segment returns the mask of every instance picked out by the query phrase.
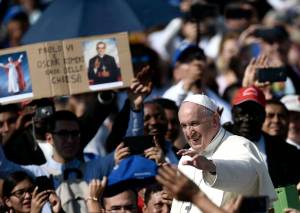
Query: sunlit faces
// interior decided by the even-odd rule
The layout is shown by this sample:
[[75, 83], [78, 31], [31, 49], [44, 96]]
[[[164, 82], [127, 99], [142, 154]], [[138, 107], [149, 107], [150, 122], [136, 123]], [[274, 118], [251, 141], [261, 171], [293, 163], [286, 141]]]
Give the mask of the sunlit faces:
[[184, 102], [181, 106], [179, 113], [179, 120], [184, 134], [189, 144], [194, 150], [198, 151], [202, 151], [206, 148], [218, 131], [220, 127], [219, 116], [202, 106], [194, 103], [188, 102]]
[[5, 199], [5, 202], [8, 207], [13, 208], [15, 213], [29, 213], [31, 208], [31, 203], [32, 193], [34, 188], [33, 185], [30, 180], [26, 179], [24, 179], [24, 180], [18, 183], [13, 189], [9, 197]]
[[276, 104], [267, 104], [265, 108], [266, 112], [266, 117], [263, 126], [263, 131], [273, 136], [279, 136], [284, 139], [286, 138], [288, 129], [288, 114], [286, 110], [285, 110], [283, 106]]
[[159, 104], [153, 103], [146, 103], [144, 107], [144, 131], [146, 135], [151, 135], [155, 136], [160, 135], [164, 136], [166, 132], [167, 126], [167, 122], [164, 110], [163, 109]]
[[137, 194], [130, 190], [128, 190], [111, 197], [104, 198], [104, 207], [106, 211], [106, 212], [113, 213], [123, 212], [130, 213], [136, 213], [138, 212], [137, 207]]
[[143, 208], [143, 213], [166, 213], [170, 212], [170, 206], [163, 202], [162, 191], [160, 191], [152, 193], [150, 199], [146, 205], [146, 202]]
[[11, 137], [16, 130], [16, 123], [18, 116], [15, 112], [1, 112], [0, 115], [0, 132], [2, 139], [2, 145], [5, 145], [7, 142]]

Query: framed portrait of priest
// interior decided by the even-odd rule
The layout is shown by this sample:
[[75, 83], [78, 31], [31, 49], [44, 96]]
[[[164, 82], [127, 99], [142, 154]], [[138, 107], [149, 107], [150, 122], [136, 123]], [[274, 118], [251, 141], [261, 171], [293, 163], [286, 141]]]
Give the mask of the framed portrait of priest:
[[122, 77], [120, 67], [119, 52], [117, 46], [117, 40], [114, 38], [107, 38], [103, 39], [99, 39], [91, 40], [83, 42], [83, 53], [87, 70], [88, 79], [89, 83], [90, 90], [96, 90], [114, 87], [118, 87], [123, 85]]

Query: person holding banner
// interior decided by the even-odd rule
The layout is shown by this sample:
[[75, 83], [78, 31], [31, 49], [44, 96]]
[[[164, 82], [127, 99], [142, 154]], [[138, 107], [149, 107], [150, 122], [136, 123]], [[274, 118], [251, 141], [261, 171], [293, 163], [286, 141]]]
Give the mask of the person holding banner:
[[11, 94], [15, 94], [25, 89], [26, 84], [24, 80], [23, 72], [21, 66], [23, 55], [24, 54], [21, 54], [18, 59], [17, 61], [13, 61], [12, 57], [8, 57], [8, 63], [6, 64], [0, 63], [0, 67], [4, 68], [6, 72], [8, 75], [8, 93]]
[[108, 83], [118, 81], [122, 80], [121, 79], [120, 71], [113, 56], [112, 56], [105, 54], [106, 47], [106, 43], [102, 41], [101, 41], [97, 43], [96, 48], [98, 54], [89, 60], [88, 75], [89, 81], [91, 85], [97, 84]]

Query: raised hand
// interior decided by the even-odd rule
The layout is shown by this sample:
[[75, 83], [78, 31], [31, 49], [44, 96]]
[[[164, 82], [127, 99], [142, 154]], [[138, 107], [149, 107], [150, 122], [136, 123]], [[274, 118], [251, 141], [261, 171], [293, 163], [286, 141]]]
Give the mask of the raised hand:
[[130, 153], [129, 147], [124, 147], [124, 143], [122, 143], [124, 142], [120, 143], [117, 147], [115, 151], [114, 157], [115, 161], [115, 164], [118, 165], [122, 159], [123, 159], [129, 155]]
[[187, 202], [191, 202], [204, 212], [211, 213], [237, 213], [241, 202], [241, 198], [240, 197], [236, 200], [229, 204], [226, 208], [222, 209], [218, 207], [207, 198], [207, 197], [194, 182], [187, 177], [180, 171], [174, 166], [164, 165], [159, 168], [158, 173], [156, 180], [164, 186], [170, 193], [174, 198], [178, 200]]
[[159, 165], [165, 162], [165, 158], [164, 154], [162, 150], [159, 146], [154, 146], [156, 147], [151, 147], [145, 150], [144, 153], [145, 157], [149, 158], [147, 159], [155, 160], [155, 162]]
[[189, 156], [192, 158], [187, 160], [182, 161], [182, 164], [185, 165], [189, 165], [201, 170], [207, 171], [213, 173], [217, 172], [216, 171], [216, 168], [212, 160], [208, 160], [205, 156], [203, 156], [197, 152], [193, 150], [182, 149], [177, 152], [177, 154], [184, 156]]
[[40, 213], [44, 205], [48, 200], [49, 196], [49, 192], [47, 191], [43, 191], [39, 193], [38, 192], [38, 187], [36, 187], [33, 192], [32, 194], [31, 205], [31, 209], [30, 213]]
[[105, 175], [102, 180], [96, 179], [91, 180], [91, 182], [89, 184], [89, 197], [93, 199], [93, 198], [98, 200], [100, 200], [101, 197], [103, 193], [107, 183], [107, 178]]
[[256, 69], [259, 68], [263, 68], [270, 67], [268, 63], [268, 57], [265, 55], [261, 55], [257, 58], [258, 59], [252, 58], [250, 62], [246, 68], [243, 79], [242, 84], [243, 87], [255, 86], [261, 88], [263, 88], [270, 85], [270, 82], [263, 82], [265, 83], [258, 82], [258, 80], [256, 78]]
[[157, 181], [163, 185], [170, 193], [174, 198], [178, 200], [185, 201], [193, 202], [198, 193], [202, 193], [196, 184], [185, 176], [182, 172], [179, 171], [176, 167], [168, 165], [164, 165], [159, 168], [158, 173], [156, 177]]
[[144, 66], [141, 71], [137, 74], [136, 78], [133, 79], [128, 92], [128, 96], [130, 101], [131, 107], [132, 109], [136, 110], [140, 110], [142, 106], [144, 99], [150, 94], [152, 90], [151, 73], [149, 66]]
[[47, 190], [50, 195], [49, 196], [49, 201], [51, 205], [51, 208], [53, 213], [57, 213], [61, 212], [62, 208], [61, 206], [61, 202], [58, 196], [55, 191], [51, 190]]
[[100, 200], [107, 184], [107, 178], [105, 175], [102, 180], [102, 181], [98, 179], [93, 179], [89, 184], [89, 196], [87, 199], [87, 207], [89, 212], [104, 212], [100, 204]]

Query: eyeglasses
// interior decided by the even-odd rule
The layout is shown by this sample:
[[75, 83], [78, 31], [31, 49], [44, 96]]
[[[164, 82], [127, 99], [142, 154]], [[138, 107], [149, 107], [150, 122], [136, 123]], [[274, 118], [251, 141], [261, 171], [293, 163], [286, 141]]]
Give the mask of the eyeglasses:
[[31, 195], [34, 190], [34, 186], [27, 188], [18, 190], [14, 192], [10, 193], [10, 196], [14, 196], [18, 198], [19, 199], [24, 199], [26, 193], [29, 193]]
[[80, 131], [76, 130], [71, 131], [65, 130], [62, 130], [54, 132], [51, 133], [59, 136], [63, 138], [69, 138], [67, 137], [75, 138], [79, 138], [80, 136]]
[[112, 206], [111, 209], [107, 210], [106, 211], [110, 213], [117, 213], [123, 211], [128, 211], [137, 210], [137, 206], [136, 205], [132, 205], [133, 204], [129, 205], [117, 206]]

